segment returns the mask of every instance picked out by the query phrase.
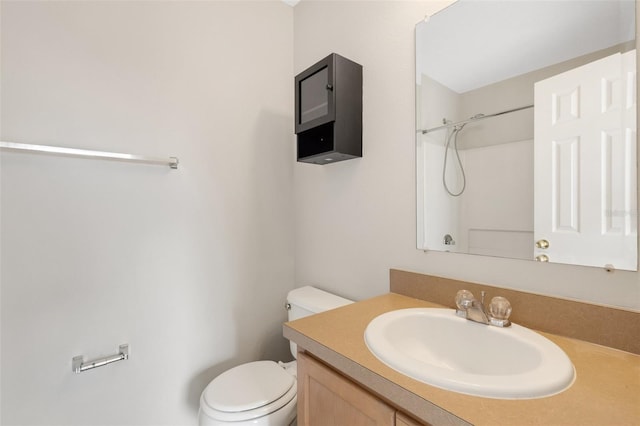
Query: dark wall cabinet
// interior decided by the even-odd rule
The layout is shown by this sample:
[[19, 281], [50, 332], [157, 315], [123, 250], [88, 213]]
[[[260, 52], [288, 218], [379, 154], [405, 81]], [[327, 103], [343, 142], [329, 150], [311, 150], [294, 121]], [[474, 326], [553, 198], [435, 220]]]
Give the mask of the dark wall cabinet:
[[310, 67], [295, 77], [295, 132], [297, 136], [297, 161], [318, 164], [326, 164], [362, 156], [362, 66], [334, 53]]

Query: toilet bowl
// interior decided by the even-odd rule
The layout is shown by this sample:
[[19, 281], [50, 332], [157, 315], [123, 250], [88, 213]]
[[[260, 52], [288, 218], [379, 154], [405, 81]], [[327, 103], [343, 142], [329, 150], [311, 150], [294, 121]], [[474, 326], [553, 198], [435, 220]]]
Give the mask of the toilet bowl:
[[200, 404], [200, 425], [227, 425], [231, 423], [235, 425], [290, 425], [296, 417], [296, 377], [274, 361], [257, 361], [238, 366], [223, 373], [211, 382], [202, 394]]
[[[198, 421], [199, 426], [264, 426], [288, 426], [296, 420], [297, 397], [296, 360], [285, 364], [267, 360], [246, 363], [227, 370], [212, 380], [201, 394]], [[290, 291], [287, 296], [288, 319], [293, 320], [348, 304], [353, 302], [310, 286], [306, 286]], [[290, 345], [292, 354], [295, 359], [297, 348], [292, 341]]]

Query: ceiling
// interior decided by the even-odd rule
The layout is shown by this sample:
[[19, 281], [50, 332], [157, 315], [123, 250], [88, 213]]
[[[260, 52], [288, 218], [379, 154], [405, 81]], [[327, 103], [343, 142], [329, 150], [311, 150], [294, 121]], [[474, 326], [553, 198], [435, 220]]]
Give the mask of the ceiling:
[[450, 6], [416, 26], [416, 49], [419, 53], [416, 58], [417, 78], [423, 73], [458, 93], [462, 93], [480, 87], [634, 39], [635, 35], [635, 2], [631, 0], [555, 0], [551, 1], [531, 0], [459, 0]]

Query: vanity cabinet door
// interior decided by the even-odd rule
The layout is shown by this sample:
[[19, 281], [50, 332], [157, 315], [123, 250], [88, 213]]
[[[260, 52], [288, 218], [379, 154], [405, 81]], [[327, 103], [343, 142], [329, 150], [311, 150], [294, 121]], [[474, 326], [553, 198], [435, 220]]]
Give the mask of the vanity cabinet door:
[[298, 425], [303, 426], [370, 426], [376, 425], [393, 426], [395, 422], [395, 409], [380, 400], [351, 381], [304, 353], [298, 353], [297, 361], [298, 377]]

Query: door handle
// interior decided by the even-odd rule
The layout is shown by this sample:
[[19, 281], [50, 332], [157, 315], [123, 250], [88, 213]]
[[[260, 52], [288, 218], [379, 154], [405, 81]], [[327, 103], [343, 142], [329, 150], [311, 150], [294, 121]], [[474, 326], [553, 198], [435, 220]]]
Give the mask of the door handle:
[[549, 262], [549, 258], [546, 254], [542, 254], [535, 257], [535, 260], [539, 262]]

